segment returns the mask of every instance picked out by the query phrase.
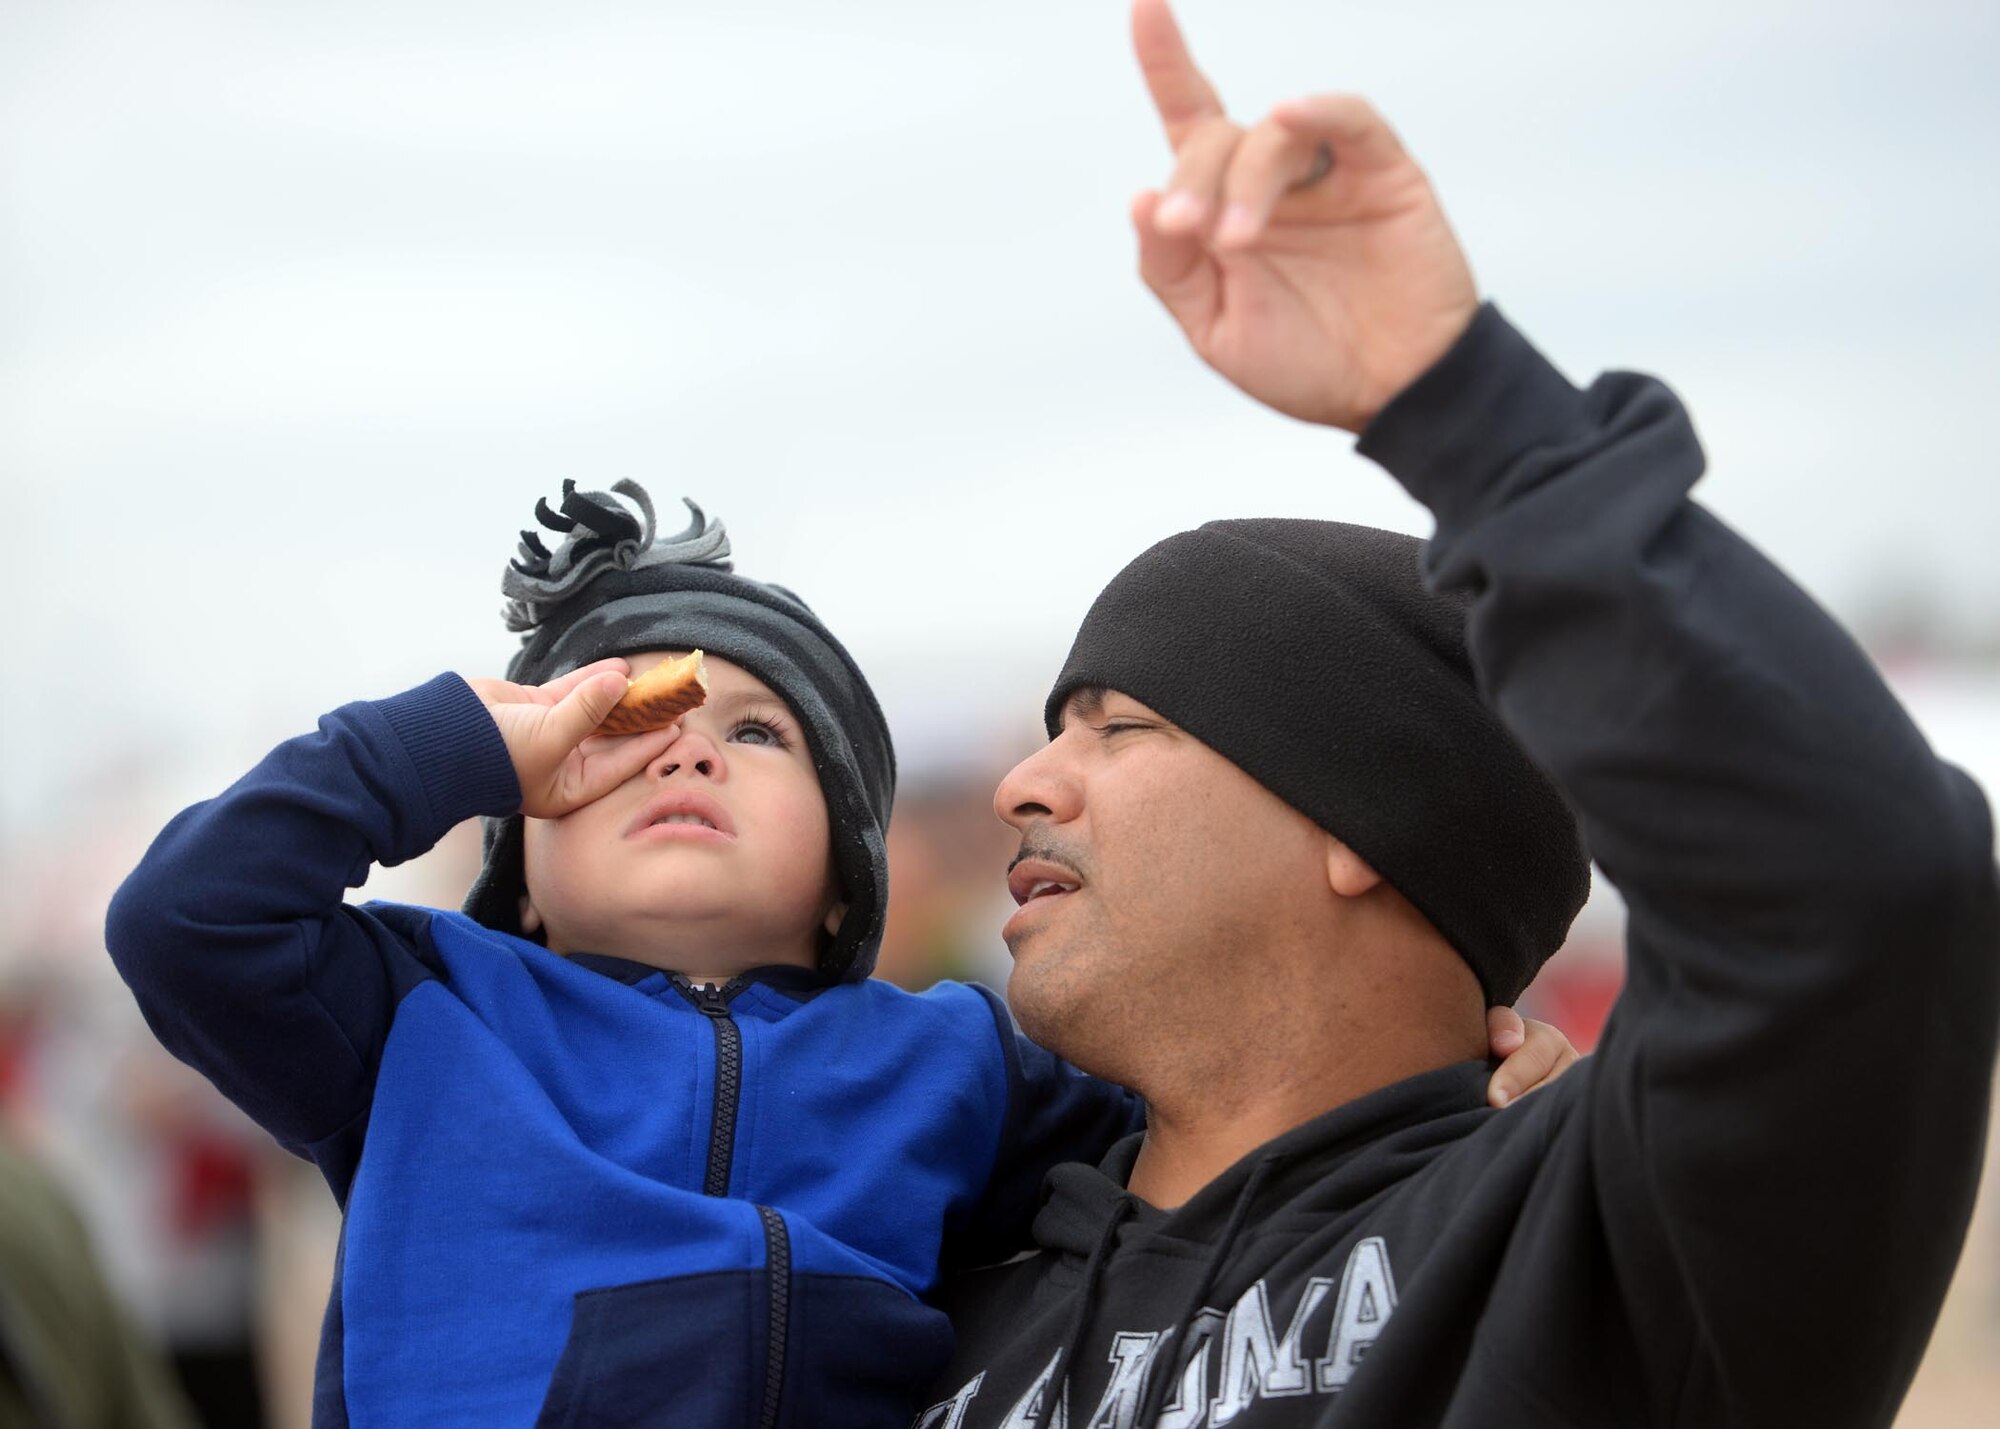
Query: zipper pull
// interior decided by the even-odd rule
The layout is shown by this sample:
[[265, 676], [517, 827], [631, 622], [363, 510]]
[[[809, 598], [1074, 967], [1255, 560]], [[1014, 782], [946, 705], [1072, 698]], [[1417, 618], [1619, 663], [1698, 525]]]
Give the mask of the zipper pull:
[[712, 1018], [725, 1019], [730, 1018], [729, 998], [747, 980], [742, 978], [733, 979], [725, 984], [705, 983], [697, 984], [681, 973], [670, 973], [670, 978], [674, 986], [702, 1012]]

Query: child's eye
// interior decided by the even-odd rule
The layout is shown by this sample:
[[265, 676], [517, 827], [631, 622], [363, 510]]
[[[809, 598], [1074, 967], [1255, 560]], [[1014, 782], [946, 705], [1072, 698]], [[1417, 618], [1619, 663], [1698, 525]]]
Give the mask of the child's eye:
[[784, 732], [775, 722], [753, 716], [742, 720], [731, 728], [729, 736], [730, 741], [756, 746], [784, 747], [786, 743]]

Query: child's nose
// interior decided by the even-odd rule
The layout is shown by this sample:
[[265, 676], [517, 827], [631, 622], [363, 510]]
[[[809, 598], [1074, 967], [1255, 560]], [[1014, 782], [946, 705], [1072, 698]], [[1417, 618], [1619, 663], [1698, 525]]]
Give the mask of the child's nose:
[[725, 777], [726, 771], [719, 746], [705, 734], [682, 726], [679, 734], [652, 762], [647, 771], [655, 778], [663, 779], [684, 770], [708, 779], [719, 780]]

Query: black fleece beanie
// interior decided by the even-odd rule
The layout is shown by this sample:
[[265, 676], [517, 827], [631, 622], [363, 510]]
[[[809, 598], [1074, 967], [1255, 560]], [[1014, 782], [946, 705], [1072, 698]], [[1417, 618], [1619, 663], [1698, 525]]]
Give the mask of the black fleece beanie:
[[[677, 536], [656, 541], [652, 503], [639, 485], [622, 480], [609, 493], [579, 492], [567, 481], [559, 512], [537, 503], [539, 522], [565, 538], [553, 553], [534, 531], [523, 532], [520, 553], [502, 577], [508, 628], [523, 633], [523, 645], [507, 667], [508, 680], [540, 684], [601, 658], [659, 650], [701, 649], [742, 666], [781, 696], [800, 720], [827, 808], [835, 863], [848, 907], [839, 931], [821, 956], [820, 971], [835, 979], [864, 979], [874, 966], [888, 905], [885, 832], [895, 789], [895, 761], [887, 724], [872, 691], [852, 658], [806, 605], [789, 590], [734, 574], [726, 532], [690, 501], [693, 523]], [[519, 935], [519, 899], [525, 890], [520, 816], [486, 823], [484, 866], [463, 907], [488, 927]]]
[[1475, 971], [1490, 1004], [1512, 1004], [1564, 938], [1588, 891], [1589, 866], [1571, 813], [1557, 790], [1479, 697], [1464, 637], [1466, 601], [1426, 589], [1420, 573], [1421, 542], [1409, 536], [1347, 524], [1291, 519], [1218, 521], [1166, 539], [1134, 559], [1101, 593], [1085, 619], [1044, 709], [1050, 737], [1058, 734], [1063, 703], [1078, 688], [1101, 686], [1136, 698], [1207, 744], [1352, 848], [1431, 921]]

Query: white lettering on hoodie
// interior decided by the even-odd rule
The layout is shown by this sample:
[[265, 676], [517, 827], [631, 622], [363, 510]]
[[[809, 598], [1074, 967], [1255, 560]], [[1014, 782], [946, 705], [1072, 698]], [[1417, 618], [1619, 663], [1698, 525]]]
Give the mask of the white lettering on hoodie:
[[[1311, 1277], [1304, 1288], [1281, 1338], [1275, 1330], [1266, 1281], [1253, 1282], [1227, 1314], [1205, 1307], [1188, 1328], [1185, 1355], [1161, 1354], [1170, 1331], [1119, 1331], [1107, 1356], [1113, 1374], [1083, 1429], [1129, 1429], [1155, 1365], [1162, 1360], [1180, 1369], [1180, 1384], [1158, 1420], [1160, 1429], [1199, 1429], [1230, 1424], [1258, 1399], [1341, 1392], [1394, 1312], [1397, 1296], [1386, 1244], [1382, 1237], [1369, 1237], [1354, 1245], [1345, 1263], [1336, 1296], [1331, 1277]], [[1053, 1357], [1006, 1414], [999, 1429], [1067, 1429], [1067, 1381], [1051, 1396], [1057, 1357]], [[986, 1377], [983, 1371], [951, 1397], [918, 1415], [913, 1429], [961, 1429]], [[1307, 1327], [1332, 1295], [1326, 1354], [1308, 1368], [1302, 1353]], [[1218, 1346], [1214, 1399], [1210, 1399], [1211, 1348]]]

